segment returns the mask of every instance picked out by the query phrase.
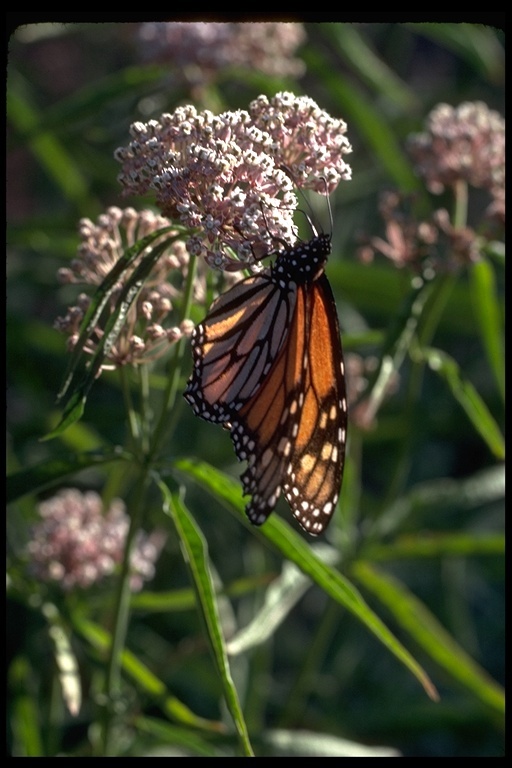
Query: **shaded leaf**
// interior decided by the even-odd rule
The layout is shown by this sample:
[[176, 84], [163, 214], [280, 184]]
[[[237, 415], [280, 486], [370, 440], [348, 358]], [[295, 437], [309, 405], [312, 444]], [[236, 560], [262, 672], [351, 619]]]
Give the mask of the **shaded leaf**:
[[425, 651], [432, 658], [455, 679], [478, 696], [480, 700], [500, 713], [504, 715], [504, 691], [464, 650], [444, 628], [423, 603], [416, 597], [398, 580], [367, 562], [361, 561], [352, 565], [351, 571], [364, 587], [377, 597], [393, 615], [401, 627], [408, 632]]
[[24, 470], [14, 473], [7, 478], [7, 500], [11, 502], [26, 495], [39, 492], [59, 483], [65, 478], [82, 470], [91, 467], [129, 459], [129, 454], [120, 451], [107, 453], [83, 453], [76, 455], [59, 458], [54, 458]]
[[470, 282], [471, 296], [481, 337], [490, 366], [496, 380], [503, 402], [505, 399], [505, 347], [503, 335], [504, 326], [494, 273], [491, 263], [486, 260], [482, 259], [472, 265], [470, 271]]
[[489, 448], [498, 459], [503, 460], [505, 456], [505, 447], [504, 438], [498, 425], [484, 402], [473, 385], [463, 377], [456, 361], [443, 351], [438, 349], [429, 348], [421, 350], [417, 354], [425, 359], [431, 369], [440, 375], [448, 385], [454, 397], [461, 406], [477, 431], [484, 440]]
[[[159, 701], [168, 715], [178, 722], [208, 731], [221, 732], [225, 730], [223, 724], [219, 722], [207, 720], [198, 716], [176, 697], [170, 694], [162, 681], [152, 672], [132, 653], [125, 649], [122, 653], [121, 661], [123, 669], [141, 689]], [[91, 621], [74, 616], [74, 625], [77, 631], [95, 648], [105, 653], [109, 650], [111, 642], [111, 634]]]

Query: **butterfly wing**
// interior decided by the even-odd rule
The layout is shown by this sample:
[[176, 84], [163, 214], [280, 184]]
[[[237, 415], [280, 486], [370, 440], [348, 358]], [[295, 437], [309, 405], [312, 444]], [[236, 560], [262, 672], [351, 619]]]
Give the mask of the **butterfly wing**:
[[287, 289], [272, 280], [270, 272], [266, 271], [241, 281], [214, 302], [205, 320], [195, 328], [192, 338], [194, 368], [184, 394], [196, 414], [206, 420], [218, 423], [228, 423], [237, 411], [255, 395], [265, 378], [284, 343], [294, 310], [296, 293], [295, 286], [291, 286]]
[[231, 423], [231, 434], [238, 458], [248, 460], [248, 466], [242, 476], [244, 493], [253, 496], [245, 510], [253, 524], [262, 524], [273, 510], [282, 491], [300, 525], [311, 534], [318, 535], [323, 531], [331, 518], [338, 498], [343, 472], [347, 419], [346, 397], [341, 343], [335, 302], [327, 278], [322, 275], [313, 282], [298, 287], [294, 311], [286, 342], [264, 381], [253, 396], [241, 409]]

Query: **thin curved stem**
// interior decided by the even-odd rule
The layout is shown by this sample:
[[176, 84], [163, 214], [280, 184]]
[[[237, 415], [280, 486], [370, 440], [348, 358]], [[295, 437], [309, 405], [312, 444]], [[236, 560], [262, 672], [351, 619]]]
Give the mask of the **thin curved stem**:
[[[157, 455], [163, 443], [168, 439], [177, 420], [174, 409], [178, 387], [181, 375], [181, 366], [187, 342], [183, 337], [175, 344], [173, 357], [171, 359], [167, 385], [162, 402], [160, 417], [154, 432], [148, 454], [148, 461], [151, 462]], [[196, 265], [196, 258], [191, 255], [184, 295], [184, 301], [182, 315], [182, 319], [189, 317], [192, 304]]]

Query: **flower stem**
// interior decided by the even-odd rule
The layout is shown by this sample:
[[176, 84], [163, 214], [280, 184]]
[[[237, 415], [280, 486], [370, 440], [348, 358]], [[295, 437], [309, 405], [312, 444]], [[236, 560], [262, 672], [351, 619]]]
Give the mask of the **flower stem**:
[[[176, 343], [174, 353], [170, 365], [167, 387], [163, 399], [160, 417], [154, 432], [148, 454], [149, 463], [156, 457], [161, 446], [171, 433], [177, 418], [176, 413], [173, 409], [176, 399], [176, 395], [181, 374], [181, 366], [186, 346], [186, 339], [182, 338]], [[182, 320], [190, 316], [190, 309], [192, 305], [193, 289], [196, 267], [196, 257], [191, 255], [184, 295], [184, 300], [182, 314]]]
[[[144, 500], [149, 480], [149, 472], [145, 466], [140, 473], [132, 493], [127, 495], [129, 502], [128, 511], [130, 519], [130, 524], [125, 546], [122, 568], [116, 592], [114, 613], [115, 621], [112, 633], [110, 650], [105, 681], [105, 696], [103, 716], [101, 724], [101, 753], [103, 757], [110, 755], [112, 726], [114, 721], [121, 692], [121, 671], [123, 650], [125, 646], [128, 623], [131, 593], [130, 584], [131, 556], [137, 533], [140, 529], [145, 505]], [[116, 754], [114, 749], [111, 754]]]
[[454, 197], [453, 226], [456, 229], [463, 228], [467, 225], [468, 202], [468, 185], [466, 181], [460, 178], [453, 186]]

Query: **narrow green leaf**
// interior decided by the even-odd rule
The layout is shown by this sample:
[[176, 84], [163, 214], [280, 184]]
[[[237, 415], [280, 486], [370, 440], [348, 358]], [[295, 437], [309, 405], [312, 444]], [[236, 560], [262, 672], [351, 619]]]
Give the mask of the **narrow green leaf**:
[[237, 501], [241, 493], [239, 484], [231, 481], [219, 471], [207, 464], [183, 459], [175, 463], [175, 469], [193, 479], [205, 487], [241, 518], [252, 531], [272, 544], [284, 557], [297, 565], [302, 571], [308, 575], [332, 598], [357, 617], [412, 673], [420, 682], [429, 696], [435, 701], [439, 698], [436, 690], [426, 673], [411, 655], [393, 635], [374, 612], [369, 607], [353, 584], [338, 571], [321, 561], [311, 548], [298, 534], [276, 515], [271, 516], [262, 528], [256, 528], [250, 525], [244, 514], [242, 501]]
[[323, 31], [336, 46], [337, 52], [346, 62], [348, 67], [354, 70], [374, 91], [376, 95], [392, 103], [402, 111], [409, 112], [418, 111], [421, 105], [417, 93], [403, 81], [381, 56], [376, 53], [365, 36], [359, 32], [355, 25], [346, 23], [339, 24], [327, 24], [322, 27]]
[[[30, 149], [44, 170], [61, 191], [64, 198], [73, 201], [80, 210], [92, 210], [93, 202], [90, 197], [88, 185], [77, 164], [54, 133], [44, 132], [33, 136], [28, 142]], [[20, 74], [13, 71], [9, 73], [9, 86], [7, 90], [7, 111], [9, 119], [20, 133], [29, 134], [40, 121], [40, 116], [35, 106], [27, 83]]]
[[466, 60], [474, 70], [489, 78], [500, 85], [504, 83], [505, 53], [493, 29], [480, 24], [468, 23], [425, 23], [407, 24], [411, 32], [423, 35], [455, 53]]
[[469, 271], [471, 294], [472, 301], [481, 337], [487, 357], [497, 383], [501, 397], [505, 401], [505, 347], [503, 335], [504, 325], [501, 315], [500, 301], [497, 292], [495, 276], [491, 262], [483, 259], [472, 265]]
[[321, 733], [312, 731], [298, 730], [272, 729], [265, 732], [263, 739], [264, 743], [272, 756], [293, 757], [335, 757], [339, 758], [364, 757], [401, 757], [400, 753], [395, 748], [384, 746], [368, 745], [352, 741], [327, 733]]
[[163, 482], [158, 482], [166, 507], [176, 526], [198, 598], [198, 602], [205, 622], [211, 647], [223, 688], [227, 705], [232, 715], [243, 751], [245, 756], [254, 756], [236, 688], [232, 680], [213, 582], [209, 567], [207, 545], [189, 512], [176, 494], [172, 494]]
[[[407, 291], [406, 276], [403, 270], [398, 270], [376, 261], [370, 267], [347, 260], [333, 261], [329, 274], [335, 295], [346, 296], [348, 301], [354, 304], [363, 315], [376, 313], [387, 317], [396, 315], [397, 309], [404, 301], [404, 289]], [[446, 279], [453, 284], [442, 289], [449, 293], [448, 302], [444, 305], [438, 328], [442, 332], [450, 335], [457, 334], [471, 339], [478, 330], [466, 284], [451, 275]], [[436, 281], [443, 282], [438, 275]]]
[[125, 68], [106, 75], [101, 79], [94, 80], [63, 98], [58, 102], [47, 107], [44, 112], [38, 116], [38, 121], [25, 129], [21, 138], [26, 141], [36, 138], [40, 133], [52, 131], [58, 134], [71, 129], [76, 123], [81, 122], [90, 115], [94, 117], [102, 110], [111, 109], [113, 104], [117, 100], [126, 99], [127, 94], [134, 91], [143, 92], [144, 88], [166, 75], [166, 70], [164, 66], [146, 63], [142, 66]]
[[427, 300], [421, 308], [421, 319], [418, 314], [418, 330], [417, 335], [421, 343], [425, 346], [431, 343], [432, 339], [439, 328], [443, 316], [446, 310], [450, 305], [452, 301], [454, 290], [457, 284], [458, 275], [449, 273], [436, 275], [432, 282], [432, 292], [427, 296]]
[[[157, 677], [133, 654], [125, 649], [122, 653], [122, 668], [143, 691], [159, 700], [167, 714], [173, 719], [186, 725], [214, 732], [225, 732], [224, 725], [219, 722], [207, 720], [198, 716], [184, 704], [177, 697], [170, 695], [163, 682]], [[110, 633], [92, 622], [75, 616], [73, 621], [75, 629], [96, 649], [104, 653], [108, 652], [112, 639]]]
[[503, 534], [457, 533], [436, 533], [420, 531], [416, 534], [408, 534], [398, 537], [395, 541], [384, 544], [371, 544], [364, 548], [364, 556], [367, 561], [385, 561], [408, 558], [414, 559], [452, 556], [461, 557], [489, 555], [505, 555], [505, 539]]
[[41, 441], [47, 441], [57, 437], [82, 418], [84, 412], [86, 400], [86, 392], [77, 389], [69, 399], [65, 406], [60, 420], [56, 427], [47, 434], [41, 438]]
[[[51, 439], [60, 434], [82, 417], [87, 397], [101, 370], [102, 365], [116, 341], [129, 311], [136, 299], [145, 280], [156, 262], [171, 242], [180, 236], [176, 236], [160, 244], [145, 255], [125, 282], [121, 291], [115, 308], [107, 318], [103, 332], [94, 352], [90, 358], [84, 375], [72, 393], [58, 425], [45, 439]], [[87, 341], [95, 329], [96, 324], [110, 294], [114, 288], [117, 276], [126, 268], [126, 264], [138, 255], [152, 240], [175, 227], [171, 227], [154, 232], [140, 240], [121, 257], [97, 291], [81, 325], [79, 338], [72, 355], [58, 399], [62, 398], [72, 381]]]
[[[175, 726], [159, 719], [148, 717], [136, 717], [134, 721], [135, 728], [141, 733], [147, 734], [152, 737], [153, 743], [161, 743], [166, 750], [172, 745], [178, 745], [192, 755], [208, 757], [216, 757], [220, 756], [219, 752], [205, 739], [196, 731]], [[158, 756], [163, 757], [167, 756], [180, 757], [172, 752], [170, 756], [158, 751], [158, 746], [152, 749], [146, 756]]]
[[72, 649], [70, 633], [55, 605], [46, 602], [42, 607], [42, 611], [49, 624], [49, 634], [54, 646], [55, 659], [58, 671], [63, 698], [70, 713], [75, 716], [79, 713], [82, 699], [81, 684], [77, 659]]
[[[145, 250], [150, 248], [156, 239], [169, 232], [173, 231], [177, 228], [170, 226], [149, 234], [135, 243], [125, 251], [106, 276], [96, 290], [86, 311], [79, 330], [79, 337], [71, 353], [63, 384], [58, 395], [58, 399], [62, 398], [69, 387], [77, 367], [83, 355], [85, 345], [99, 323], [101, 315], [109, 298], [117, 287], [122, 276], [137, 257]], [[129, 308], [128, 297], [133, 301], [137, 294], [136, 287], [149, 273], [151, 269], [162, 253], [178, 236], [167, 240], [156, 247], [145, 257], [124, 285], [116, 310], [109, 319], [110, 323], [105, 329], [105, 334], [101, 342], [98, 346], [98, 356], [103, 359], [102, 355], [105, 345], [114, 343], [115, 338], [106, 335], [114, 329], [121, 313], [125, 315]]]
[[65, 478], [87, 468], [130, 459], [129, 454], [120, 452], [96, 453], [83, 453], [63, 458], [54, 458], [31, 467], [12, 474], [7, 479], [7, 503], [12, 502], [28, 494], [36, 493], [61, 482]]
[[45, 753], [43, 745], [43, 735], [41, 731], [41, 708], [34, 689], [34, 672], [25, 656], [18, 656], [9, 667], [9, 687], [11, 694], [10, 704], [12, 708], [10, 720], [13, 733], [13, 757], [44, 757]]
[[132, 611], [136, 611], [154, 613], [160, 612], [165, 613], [194, 610], [196, 605], [195, 594], [192, 588], [186, 588], [169, 591], [153, 593], [145, 590], [141, 593], [132, 595], [130, 603], [130, 607]]
[[367, 562], [361, 561], [352, 565], [352, 572], [359, 581], [387, 607], [402, 628], [407, 631], [424, 650], [455, 679], [478, 696], [479, 699], [501, 714], [504, 714], [504, 691], [459, 645], [441, 625], [422, 602], [415, 596], [398, 580]]
[[321, 50], [309, 48], [303, 52], [308, 68], [312, 74], [318, 73], [324, 80], [326, 87], [330, 90], [333, 101], [340, 105], [340, 112], [351, 127], [351, 132], [357, 131], [375, 154], [376, 160], [384, 169], [394, 183], [403, 190], [411, 192], [419, 189], [419, 181], [414, 173], [410, 162], [398, 140], [395, 132], [386, 118], [363, 93], [361, 88], [355, 86], [337, 70], [331, 67], [331, 63]]
[[[263, 604], [248, 624], [231, 637], [227, 645], [228, 652], [231, 656], [243, 653], [249, 649], [263, 643], [272, 636], [307, 590], [311, 587], [311, 580], [293, 564], [285, 561], [280, 575], [274, 579], [265, 592]], [[338, 557], [338, 550], [318, 543], [315, 547], [315, 553], [324, 561], [334, 563]]]
[[413, 516], [417, 519], [419, 515], [432, 517], [439, 510], [454, 509], [471, 510], [484, 505], [499, 502], [504, 506], [505, 492], [505, 467], [501, 464], [489, 467], [464, 479], [440, 478], [416, 484], [406, 493], [395, 498], [369, 527], [368, 538], [374, 541], [379, 541], [403, 529], [405, 521]]
[[[145, 590], [140, 593], [132, 595], [130, 605], [132, 611], [149, 612], [173, 612], [195, 610], [197, 602], [195, 592], [192, 588], [174, 589], [176, 590], [155, 593]], [[273, 579], [272, 575], [264, 573], [258, 576], [237, 579], [216, 592], [227, 597], [236, 597], [253, 593], [268, 585]]]
[[383, 344], [378, 368], [370, 379], [367, 396], [366, 417], [370, 418], [377, 413], [388, 389], [389, 383], [399, 370], [416, 334], [426, 306], [433, 297], [439, 294], [441, 282], [417, 276], [411, 282], [409, 291], [397, 309], [394, 320], [391, 324]]
[[464, 410], [476, 430], [485, 441], [489, 448], [498, 459], [503, 460], [505, 456], [505, 442], [499, 427], [482, 399], [472, 384], [462, 377], [458, 364], [447, 354], [442, 350], [430, 348], [418, 351], [418, 355], [423, 356], [430, 368], [441, 376], [448, 385], [454, 397]]

